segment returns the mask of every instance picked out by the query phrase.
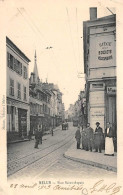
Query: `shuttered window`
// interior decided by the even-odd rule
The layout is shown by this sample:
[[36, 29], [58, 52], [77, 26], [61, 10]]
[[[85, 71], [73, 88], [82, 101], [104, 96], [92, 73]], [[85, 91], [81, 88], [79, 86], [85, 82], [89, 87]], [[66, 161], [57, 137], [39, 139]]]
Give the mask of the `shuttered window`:
[[21, 84], [19, 83], [17, 83], [17, 98], [21, 99]]
[[14, 80], [10, 79], [10, 95], [14, 96]]

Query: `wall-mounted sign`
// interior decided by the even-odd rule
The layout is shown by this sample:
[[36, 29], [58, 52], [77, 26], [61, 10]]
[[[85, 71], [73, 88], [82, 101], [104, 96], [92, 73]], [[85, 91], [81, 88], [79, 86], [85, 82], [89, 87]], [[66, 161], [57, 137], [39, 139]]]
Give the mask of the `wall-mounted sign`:
[[116, 87], [114, 86], [112, 87], [107, 87], [107, 94], [116, 94]]
[[101, 34], [97, 36], [93, 35], [91, 35], [90, 40], [90, 68], [103, 67], [116, 66], [116, 42], [114, 40], [114, 36], [113, 34], [109, 34], [105, 35], [104, 33]]
[[100, 50], [98, 52], [98, 60], [109, 60], [113, 59], [112, 52], [112, 42], [104, 42], [106, 41], [98, 43], [99, 44], [99, 48]]

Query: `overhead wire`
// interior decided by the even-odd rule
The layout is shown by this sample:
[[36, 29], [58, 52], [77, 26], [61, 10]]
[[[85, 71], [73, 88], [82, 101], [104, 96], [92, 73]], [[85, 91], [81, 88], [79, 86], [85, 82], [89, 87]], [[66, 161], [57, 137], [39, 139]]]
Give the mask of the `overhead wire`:
[[78, 58], [79, 61], [79, 65], [80, 63], [80, 49], [79, 38], [78, 25], [78, 21], [77, 8], [76, 9], [76, 20], [77, 32], [77, 36], [78, 48], [79, 60]]
[[[76, 19], [77, 33], [77, 37], [78, 47], [79, 61], [79, 66], [80, 64], [80, 47], [79, 40], [79, 36], [78, 23], [78, 18], [77, 7], [76, 9]], [[78, 72], [78, 76], [76, 77], [81, 78], [86, 78], [79, 75], [81, 74], [85, 74], [84, 73]]]
[[78, 75], [77, 61], [75, 53], [73, 40], [72, 35], [71, 27], [70, 23], [70, 19], [68, 11], [68, 10], [67, 6], [66, 9], [68, 20], [69, 27], [71, 40], [72, 46], [74, 57], [75, 62], [76, 66], [77, 74]]
[[[29, 16], [33, 14], [31, 12], [28, 8], [28, 12], [24, 9], [26, 14], [28, 17], [28, 19], [29, 17], [32, 23], [35, 27], [40, 35], [43, 37], [43, 41], [47, 43], [48, 45], [48, 42], [43, 34], [35, 23], [34, 20]], [[57, 61], [53, 50], [52, 51], [53, 46], [52, 48], [51, 46], [44, 49], [50, 48], [53, 55], [53, 57], [51, 54], [51, 57], [53, 61], [53, 62], [56, 66], [56, 68], [58, 63], [55, 62]], [[30, 15], [29, 13], [30, 11]]]
[[112, 9], [110, 9], [107, 7], [106, 7], [108, 10], [109, 11], [112, 13], [113, 16], [115, 14], [110, 10]]
[[[45, 45], [44, 42], [47, 42], [45, 39], [44, 35], [42, 34], [40, 30], [36, 25], [34, 21], [33, 21], [29, 15], [28, 13], [27, 15], [27, 12], [24, 8], [23, 10], [28, 18], [29, 20], [30, 21], [31, 21], [31, 29], [33, 25], [33, 29], [36, 29], [37, 32], [34, 33], [36, 33], [36, 36], [38, 31], [38, 36], [41, 40], [42, 41], [43, 41], [42, 44]], [[54, 59], [52, 55], [51, 55], [53, 62], [56, 66], [57, 68], [57, 65], [55, 61], [55, 58], [54, 60], [55, 56], [53, 52], [51, 48], [52, 53], [53, 53], [54, 57]], [[19, 10], [19, 7], [18, 10], [21, 14], [23, 17], [23, 18], [27, 20], [23, 13]], [[29, 23], [28, 23], [27, 21], [28, 25], [30, 25]], [[43, 36], [43, 39], [42, 38]], [[38, 43], [39, 45], [39, 42]], [[51, 47], [51, 46], [50, 45], [50, 47]], [[45, 47], [45, 49], [46, 49], [46, 48]]]

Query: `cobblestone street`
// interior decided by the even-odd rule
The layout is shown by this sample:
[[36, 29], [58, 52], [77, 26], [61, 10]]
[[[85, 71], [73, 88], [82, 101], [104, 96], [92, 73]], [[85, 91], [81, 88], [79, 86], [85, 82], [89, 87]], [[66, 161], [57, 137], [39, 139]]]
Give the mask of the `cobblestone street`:
[[47, 135], [43, 137], [43, 144], [39, 145], [39, 149], [38, 150], [34, 149], [34, 140], [31, 141], [18, 143], [9, 145], [8, 150], [8, 180], [18, 179], [22, 179], [26, 177], [35, 179], [42, 178], [57, 178], [64, 177], [66, 178], [73, 177], [77, 176], [77, 178], [85, 178], [92, 177], [97, 178], [101, 176], [108, 177], [116, 177], [116, 173], [105, 170], [95, 167], [94, 167], [67, 159], [63, 156], [64, 152], [68, 149], [75, 140], [74, 136], [75, 132], [75, 127], [70, 126], [69, 130], [65, 131], [62, 131], [60, 126], [58, 130], [54, 132], [54, 136], [52, 137], [51, 135]]

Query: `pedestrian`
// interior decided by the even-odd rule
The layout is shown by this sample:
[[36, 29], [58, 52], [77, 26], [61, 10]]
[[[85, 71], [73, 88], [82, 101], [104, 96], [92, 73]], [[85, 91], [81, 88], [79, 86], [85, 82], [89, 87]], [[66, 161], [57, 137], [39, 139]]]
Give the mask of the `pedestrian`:
[[51, 127], [51, 133], [52, 137], [54, 132], [53, 131], [53, 127]]
[[77, 149], [80, 149], [80, 141], [81, 137], [80, 128], [79, 125], [75, 134], [76, 142], [77, 140]]
[[87, 123], [87, 131], [86, 129], [87, 135], [87, 149], [91, 151], [92, 153], [93, 145], [93, 137], [94, 139], [93, 134], [93, 130], [90, 126], [90, 123]]
[[30, 129], [28, 136], [29, 141], [32, 140], [32, 131]]
[[100, 123], [98, 122], [96, 122], [96, 127], [94, 135], [94, 140], [95, 148], [95, 152], [98, 152], [98, 150], [101, 154], [102, 150], [102, 146], [103, 136], [103, 131], [101, 127], [100, 128]]
[[38, 150], [38, 146], [40, 137], [38, 129], [36, 129], [35, 132], [35, 144], [34, 148], [37, 148]]
[[85, 133], [85, 129], [83, 128], [81, 133], [82, 141], [82, 145], [81, 149], [84, 149], [85, 151], [86, 147], [85, 136], [86, 136]]
[[113, 130], [110, 123], [108, 121], [105, 131], [105, 155], [115, 156], [114, 155], [114, 148], [113, 139], [114, 135], [113, 134]]
[[85, 149], [87, 152], [89, 150], [88, 145], [88, 130], [89, 129], [85, 128], [84, 133], [84, 137]]
[[42, 144], [42, 139], [43, 133], [42, 128], [39, 128], [39, 143]]

